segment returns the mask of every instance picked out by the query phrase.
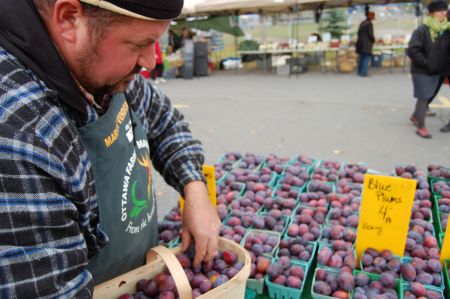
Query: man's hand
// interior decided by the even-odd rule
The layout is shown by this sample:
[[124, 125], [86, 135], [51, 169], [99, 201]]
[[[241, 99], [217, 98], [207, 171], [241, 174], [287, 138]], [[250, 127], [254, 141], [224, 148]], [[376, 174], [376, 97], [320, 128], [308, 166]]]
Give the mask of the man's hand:
[[186, 252], [193, 239], [195, 242], [195, 253], [194, 266], [196, 266], [202, 261], [210, 261], [218, 254], [218, 237], [220, 226], [220, 219], [215, 208], [212, 204], [209, 199], [206, 185], [200, 181], [192, 181], [186, 185], [184, 189], [185, 199], [185, 203], [182, 218], [182, 250]]

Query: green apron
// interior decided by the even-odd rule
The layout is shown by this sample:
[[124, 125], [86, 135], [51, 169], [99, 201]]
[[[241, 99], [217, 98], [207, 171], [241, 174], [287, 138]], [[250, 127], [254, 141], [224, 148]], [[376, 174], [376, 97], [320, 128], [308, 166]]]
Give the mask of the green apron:
[[99, 214], [100, 229], [108, 235], [110, 243], [89, 261], [88, 269], [93, 275], [94, 283], [98, 284], [131, 270], [144, 264], [146, 250], [158, 244], [158, 236], [156, 208], [150, 173], [150, 150], [146, 135], [139, 119], [129, 106], [122, 92], [113, 97], [108, 111], [95, 122], [78, 129], [93, 167]]

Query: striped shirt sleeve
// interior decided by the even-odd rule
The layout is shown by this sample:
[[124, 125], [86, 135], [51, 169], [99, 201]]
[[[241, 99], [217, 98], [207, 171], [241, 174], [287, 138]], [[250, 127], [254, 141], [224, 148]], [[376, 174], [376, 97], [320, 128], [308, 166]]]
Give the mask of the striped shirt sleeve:
[[73, 133], [68, 129], [67, 120], [58, 108], [52, 102], [53, 94], [31, 78], [29, 73], [20, 69], [16, 60], [0, 49], [0, 253], [0, 298], [90, 298], [93, 288], [91, 275], [86, 269], [90, 249], [93, 255], [106, 241], [94, 236], [95, 226], [90, 226], [95, 220], [95, 191], [88, 174], [90, 166], [87, 157]]
[[204, 162], [204, 153], [202, 145], [199, 140], [194, 139], [188, 125], [180, 111], [173, 107], [169, 99], [158, 89], [150, 85], [147, 80], [140, 76], [136, 76], [136, 79], [132, 83], [127, 91], [127, 95], [134, 109], [140, 117], [148, 136], [152, 160], [154, 166], [162, 175], [168, 184], [175, 188], [181, 194], [183, 194], [183, 189], [186, 184], [192, 181], [199, 180], [205, 181], [202, 171], [202, 166]]

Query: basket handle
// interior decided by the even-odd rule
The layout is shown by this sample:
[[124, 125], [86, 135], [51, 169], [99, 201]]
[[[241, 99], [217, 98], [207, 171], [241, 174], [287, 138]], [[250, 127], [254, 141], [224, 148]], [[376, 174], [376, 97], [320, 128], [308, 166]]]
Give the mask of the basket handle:
[[157, 259], [157, 255], [162, 259], [174, 279], [178, 292], [180, 299], [192, 299], [192, 289], [190, 285], [186, 275], [178, 260], [174, 254], [170, 250], [165, 247], [161, 246], [157, 246], [148, 250], [146, 257], [147, 264]]

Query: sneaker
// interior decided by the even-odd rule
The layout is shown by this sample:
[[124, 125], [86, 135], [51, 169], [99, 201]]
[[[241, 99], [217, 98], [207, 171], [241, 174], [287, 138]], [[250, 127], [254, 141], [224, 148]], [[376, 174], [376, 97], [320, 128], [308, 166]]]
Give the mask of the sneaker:
[[447, 133], [445, 132], [450, 132], [450, 121], [448, 124], [440, 129], [440, 132]]
[[413, 124], [413, 125], [417, 127], [419, 124], [419, 123], [417, 119], [413, 114], [410, 118], [410, 120]]
[[436, 115], [436, 113], [434, 112], [432, 112], [428, 110], [425, 114], [425, 116], [430, 117], [435, 117]]
[[429, 139], [433, 136], [431, 136], [426, 128], [419, 128], [416, 130], [416, 134], [423, 138]]

